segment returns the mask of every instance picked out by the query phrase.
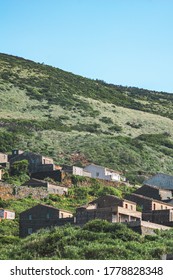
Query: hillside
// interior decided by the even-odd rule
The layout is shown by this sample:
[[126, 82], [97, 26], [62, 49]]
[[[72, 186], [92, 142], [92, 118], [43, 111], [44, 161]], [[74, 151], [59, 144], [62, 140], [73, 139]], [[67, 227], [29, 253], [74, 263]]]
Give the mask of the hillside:
[[67, 259], [78, 260], [155, 260], [160, 260], [163, 254], [172, 252], [172, 244], [171, 240], [173, 235], [173, 230], [157, 232], [155, 236], [142, 236], [134, 232], [125, 225], [116, 223], [112, 224], [106, 221], [95, 220], [87, 223], [83, 228], [67, 225], [63, 227], [57, 227], [50, 229], [43, 229], [36, 233], [29, 236], [24, 239], [20, 239], [14, 236], [6, 236], [0, 235], [1, 239], [0, 244], [0, 256], [1, 260], [50, 260], [63, 260]]
[[92, 162], [123, 171], [133, 180], [136, 174], [145, 174], [159, 172], [173, 174], [173, 95], [161, 92], [155, 92], [137, 88], [118, 86], [107, 84], [103, 81], [89, 79], [49, 66], [9, 55], [0, 54], [0, 151], [8, 152], [13, 148], [27, 149], [53, 157], [57, 163], [72, 163], [83, 165]]

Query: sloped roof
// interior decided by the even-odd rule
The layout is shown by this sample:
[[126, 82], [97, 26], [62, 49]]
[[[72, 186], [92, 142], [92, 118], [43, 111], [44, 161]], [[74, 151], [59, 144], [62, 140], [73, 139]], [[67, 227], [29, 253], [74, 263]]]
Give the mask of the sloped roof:
[[40, 206], [53, 209], [58, 211], [62, 211], [72, 214], [71, 212], [63, 209], [57, 208], [53, 206], [40, 203], [41, 204], [38, 204], [20, 213], [21, 214], [22, 213], [26, 213], [30, 211], [32, 209], [36, 208]]
[[141, 198], [145, 200], [151, 201], [162, 204], [169, 206], [171, 205], [161, 200], [157, 200], [149, 197], [144, 196], [144, 195], [133, 193], [132, 193], [129, 195], [128, 196], [130, 200], [130, 197], [137, 197]]
[[143, 184], [144, 184], [160, 188], [161, 189], [173, 190], [173, 176], [171, 175], [166, 174], [162, 173], [157, 173], [157, 174], [148, 179], [143, 182]]
[[101, 202], [102, 202], [104, 206], [102, 207], [108, 207], [115, 206], [115, 205], [124, 201], [128, 203], [130, 203], [136, 205], [136, 203], [132, 201], [126, 199], [122, 199], [116, 196], [112, 195], [106, 195], [102, 196], [92, 201], [87, 204], [83, 205], [79, 207], [78, 206], [78, 210], [80, 208], [84, 208], [84, 209], [88, 207], [88, 206], [93, 204], [97, 204]]

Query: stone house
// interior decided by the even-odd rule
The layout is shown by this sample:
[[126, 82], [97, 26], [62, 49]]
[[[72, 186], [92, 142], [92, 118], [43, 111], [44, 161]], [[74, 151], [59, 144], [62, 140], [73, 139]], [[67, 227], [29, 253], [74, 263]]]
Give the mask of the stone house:
[[50, 195], [51, 194], [56, 194], [60, 195], [67, 194], [68, 192], [68, 188], [63, 186], [59, 186], [50, 182], [42, 180], [34, 179], [36, 178], [31, 178], [31, 179], [22, 184], [22, 186], [33, 187], [31, 188], [40, 187], [44, 187]]
[[158, 187], [162, 189], [172, 190], [173, 192], [173, 176], [167, 174], [159, 173], [155, 175], [148, 179], [143, 182], [143, 184], [148, 185], [154, 186]]
[[121, 176], [120, 172], [104, 167], [97, 165], [93, 164], [87, 165], [89, 166], [84, 167], [84, 171], [91, 173], [91, 178], [95, 178], [100, 179], [111, 181], [116, 181], [118, 182], [127, 180], [122, 176]]
[[13, 211], [1, 208], [0, 209], [0, 220], [5, 219], [10, 219], [11, 220], [15, 219], [15, 212]]
[[157, 200], [166, 201], [172, 199], [172, 192], [171, 190], [163, 189], [160, 188], [156, 186], [148, 185], [144, 184], [146, 185], [144, 185], [136, 190], [136, 191], [133, 192], [136, 194], [137, 194], [152, 198]]
[[27, 210], [20, 213], [19, 220], [19, 233], [20, 237], [26, 237], [26, 236], [35, 232], [42, 228], [49, 228], [55, 226], [61, 226], [67, 224], [65, 223], [69, 223], [73, 224], [74, 222], [73, 214], [71, 212], [53, 207], [48, 205], [39, 204]]
[[82, 176], [91, 177], [91, 173], [84, 170], [84, 168], [75, 166], [63, 165], [62, 170], [66, 173], [70, 173], [68, 174]]
[[173, 206], [170, 204], [148, 197], [139, 194], [133, 193], [129, 195], [126, 195], [126, 199], [130, 199], [129, 200], [134, 202], [141, 207], [142, 211], [159, 210], [168, 209], [172, 209]]
[[39, 172], [52, 171], [56, 169], [54, 164], [53, 159], [43, 156], [42, 155], [27, 151], [24, 152], [19, 150], [13, 150], [12, 155], [11, 155], [9, 160], [10, 164], [10, 166], [16, 161], [27, 160], [29, 164], [28, 168], [30, 173], [33, 174], [31, 173]]
[[78, 225], [82, 225], [86, 223], [90, 220], [97, 219], [101, 219], [106, 220], [113, 223], [120, 222], [126, 222], [140, 220], [141, 218], [141, 212], [136, 211], [136, 203], [129, 201], [125, 199], [121, 199], [115, 196], [111, 195], [105, 195], [93, 201], [86, 205], [77, 208], [76, 211], [76, 224]]

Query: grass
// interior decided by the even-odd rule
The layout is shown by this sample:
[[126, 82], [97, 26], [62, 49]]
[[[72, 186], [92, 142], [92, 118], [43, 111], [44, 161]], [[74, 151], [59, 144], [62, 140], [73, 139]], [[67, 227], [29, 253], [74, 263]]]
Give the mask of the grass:
[[[149, 91], [141, 89], [111, 85], [103, 81], [87, 79], [55, 68], [12, 56], [0, 54], [0, 61], [2, 66], [0, 70], [0, 104], [1, 108], [0, 119], [1, 152], [9, 152], [13, 147], [33, 151], [51, 156], [59, 164], [66, 163], [83, 165], [84, 163], [91, 162], [110, 167], [127, 173], [134, 171], [134, 175], [140, 172], [164, 172], [173, 174], [173, 147], [165, 144], [173, 139], [173, 96], [169, 94]], [[158, 137], [167, 132], [167, 139], [152, 146], [150, 140], [137, 138], [141, 135], [152, 134]]]

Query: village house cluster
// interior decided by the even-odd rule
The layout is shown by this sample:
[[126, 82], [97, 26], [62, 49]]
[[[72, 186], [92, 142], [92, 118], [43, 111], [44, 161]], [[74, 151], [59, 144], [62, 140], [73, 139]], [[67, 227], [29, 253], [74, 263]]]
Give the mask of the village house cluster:
[[[115, 171], [111, 169], [94, 164], [90, 164], [84, 167], [72, 166], [66, 165], [60, 166], [54, 163], [53, 159], [39, 154], [28, 151], [25, 151], [14, 149], [10, 155], [5, 154], [0, 152], [0, 180], [2, 180], [2, 176], [6, 169], [10, 171], [13, 164], [18, 161], [27, 160], [28, 162], [28, 171], [31, 179], [23, 184], [25, 186], [38, 187], [42, 186], [46, 187], [49, 193], [59, 194], [63, 194], [68, 192], [67, 188], [56, 185], [62, 182], [66, 174], [82, 176], [115, 182], [122, 182], [127, 180], [119, 171]], [[44, 180], [45, 178], [49, 178], [57, 184], [50, 183]]]
[[61, 166], [55, 164], [52, 158], [46, 157], [39, 154], [28, 151], [24, 151], [15, 149], [16, 150], [12, 150], [12, 154], [8, 155], [0, 152], [0, 178], [1, 180], [4, 168], [10, 168], [14, 162], [23, 160], [27, 160], [29, 165], [28, 166], [28, 170], [32, 178], [39, 179], [43, 179], [47, 177], [51, 178], [60, 183], [63, 178], [63, 173], [67, 173], [75, 175], [84, 176], [94, 178], [111, 181], [126, 181], [126, 178], [118, 171], [112, 170], [112, 169], [93, 164], [86, 165], [83, 169], [82, 167], [65, 165]]
[[[128, 226], [142, 234], [153, 234], [155, 229], [160, 229], [164, 230], [173, 227], [173, 176], [159, 173], [144, 182], [142, 186], [132, 193], [128, 195], [123, 199], [117, 197], [112, 195], [106, 195], [92, 201], [86, 205], [82, 205], [77, 208], [74, 215], [70, 212], [65, 210], [56, 208], [48, 205], [39, 204], [21, 213], [19, 218], [20, 230], [20, 237], [24, 237], [37, 231], [42, 228], [48, 228], [52, 226], [61, 226], [67, 223], [82, 226], [91, 220], [98, 219], [106, 220], [112, 223], [127, 223]], [[2, 175], [4, 168], [9, 168], [14, 162], [26, 159], [29, 164], [30, 180], [23, 185], [36, 186], [45, 186], [49, 192], [61, 195], [67, 192], [69, 189], [44, 181], [47, 176], [57, 182], [62, 182], [65, 173], [76, 175], [116, 182], [126, 181], [126, 179], [120, 172], [104, 167], [93, 164], [91, 164], [83, 168], [75, 166], [69, 166], [65, 165], [61, 167], [55, 164], [52, 159], [32, 152], [25, 152], [18, 150], [13, 150], [11, 155], [0, 153], [0, 167]], [[12, 211], [0, 209], [0, 219], [14, 219], [16, 214]]]

